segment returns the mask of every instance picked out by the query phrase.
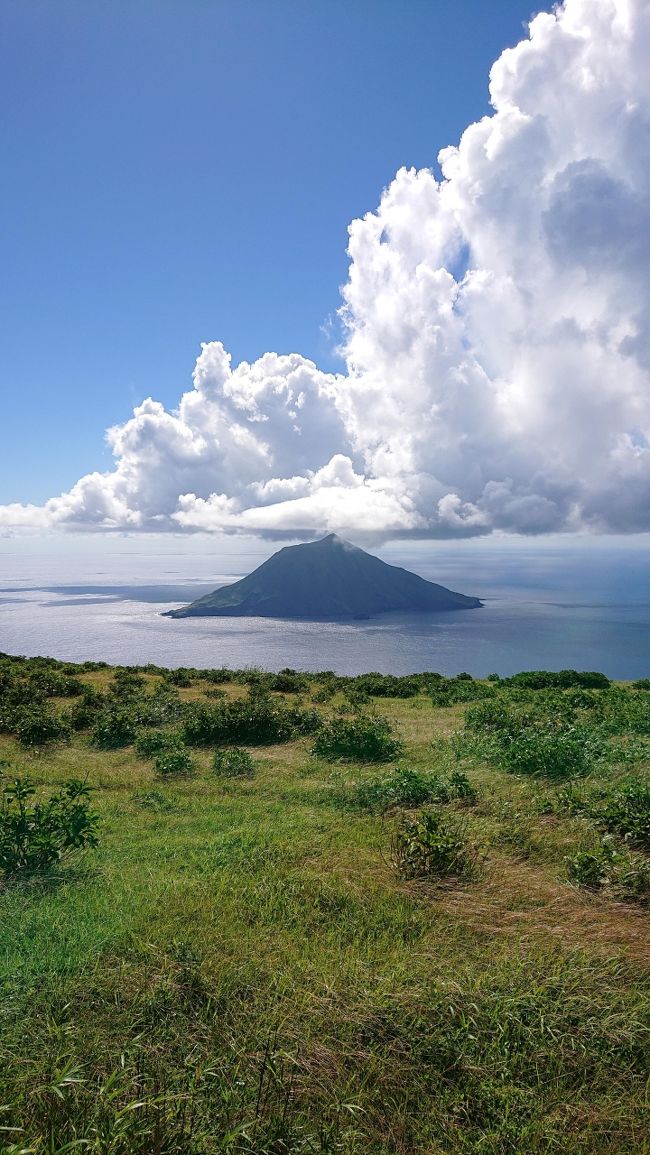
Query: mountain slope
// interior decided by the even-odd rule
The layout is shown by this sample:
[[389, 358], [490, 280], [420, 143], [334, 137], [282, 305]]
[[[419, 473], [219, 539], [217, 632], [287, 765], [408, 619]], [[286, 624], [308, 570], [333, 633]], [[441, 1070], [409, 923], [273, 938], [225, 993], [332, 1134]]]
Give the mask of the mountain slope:
[[319, 541], [281, 549], [248, 576], [230, 585], [224, 586], [184, 607], [168, 612], [167, 616], [175, 618], [193, 616], [255, 616], [315, 620], [359, 618], [390, 611], [441, 611], [480, 607], [479, 599], [453, 592], [402, 568], [389, 565], [331, 533]]

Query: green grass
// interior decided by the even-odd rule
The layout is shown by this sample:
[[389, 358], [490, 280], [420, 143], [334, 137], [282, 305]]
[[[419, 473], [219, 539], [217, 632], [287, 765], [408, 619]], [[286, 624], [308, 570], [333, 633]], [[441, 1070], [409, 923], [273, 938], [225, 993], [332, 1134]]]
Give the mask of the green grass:
[[[650, 981], [647, 905], [571, 884], [566, 862], [603, 837], [598, 815], [610, 812], [626, 781], [648, 782], [650, 763], [639, 736], [639, 703], [616, 691], [633, 729], [612, 722], [612, 706], [580, 706], [579, 724], [596, 729], [607, 749], [574, 791], [595, 801], [588, 812], [554, 776], [518, 774], [462, 726], [471, 702], [435, 707], [424, 679], [417, 697], [381, 697], [378, 705], [402, 745], [399, 765], [417, 772], [416, 784], [446, 782], [460, 769], [478, 793], [471, 806], [456, 798], [431, 803], [487, 855], [478, 877], [404, 880], [391, 862], [391, 846], [400, 823], [428, 810], [428, 801], [394, 791], [395, 766], [320, 760], [310, 734], [276, 746], [255, 747], [255, 778], [219, 778], [213, 771], [214, 747], [195, 749], [196, 774], [166, 780], [132, 747], [98, 751], [85, 730], [57, 744], [26, 751], [10, 732], [0, 733], [0, 756], [47, 792], [71, 777], [87, 777], [100, 821], [100, 848], [80, 854], [48, 876], [0, 885], [0, 1108], [0, 1152], [57, 1155], [76, 1150], [103, 1155], [190, 1155], [331, 1152], [395, 1155], [650, 1152], [646, 1086], [650, 1071]], [[202, 701], [211, 683], [186, 670], [177, 691], [182, 702]], [[330, 681], [317, 709], [334, 718], [351, 686]], [[364, 798], [388, 789], [390, 806], [341, 806], [341, 797]], [[544, 711], [543, 691], [496, 686], [497, 694], [532, 695], [535, 719]], [[114, 674], [109, 669], [83, 672], [80, 679], [104, 693]], [[230, 699], [246, 696], [240, 680], [219, 682]], [[322, 685], [314, 676], [303, 701], [307, 709]], [[145, 671], [145, 692], [152, 693], [162, 678]], [[49, 698], [55, 711], [70, 709], [67, 700]]]

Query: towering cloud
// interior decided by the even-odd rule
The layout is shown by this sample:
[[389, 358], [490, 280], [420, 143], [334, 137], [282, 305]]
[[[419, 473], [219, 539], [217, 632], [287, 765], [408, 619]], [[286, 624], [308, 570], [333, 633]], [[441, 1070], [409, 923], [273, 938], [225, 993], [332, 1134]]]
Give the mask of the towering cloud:
[[116, 460], [113, 472], [89, 475], [43, 507], [0, 506], [0, 524], [225, 530], [297, 535], [333, 529], [355, 533], [455, 536], [502, 530], [527, 533], [585, 528], [605, 532], [650, 530], [650, 265], [650, 0], [567, 0], [557, 10], [534, 18], [527, 39], [503, 53], [490, 72], [493, 114], [468, 127], [458, 145], [440, 152], [441, 181], [429, 170], [400, 170], [375, 211], [350, 225], [350, 268], [343, 304], [345, 375], [325, 374], [302, 356], [269, 354], [233, 369], [221, 343], [204, 344], [194, 372], [194, 387], [172, 412], [148, 398], [124, 424], [107, 431]]

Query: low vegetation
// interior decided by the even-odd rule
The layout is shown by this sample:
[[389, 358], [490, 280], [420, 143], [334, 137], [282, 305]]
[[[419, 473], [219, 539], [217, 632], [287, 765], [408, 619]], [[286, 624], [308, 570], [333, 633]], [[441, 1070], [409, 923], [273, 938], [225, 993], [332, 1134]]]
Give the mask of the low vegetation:
[[591, 1155], [650, 1152], [645, 1114], [650, 1063], [650, 680], [614, 685], [598, 673], [536, 671], [484, 680], [435, 674], [339, 676], [333, 673], [81, 665], [0, 655], [0, 1150], [3, 1155], [213, 1155], [300, 1155], [306, 1153], [468, 1155]]

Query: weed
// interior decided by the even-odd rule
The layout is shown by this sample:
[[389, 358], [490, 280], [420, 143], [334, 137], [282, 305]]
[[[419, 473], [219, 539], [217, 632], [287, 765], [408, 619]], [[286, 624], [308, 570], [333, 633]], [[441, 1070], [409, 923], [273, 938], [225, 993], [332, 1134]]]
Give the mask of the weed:
[[247, 750], [237, 747], [216, 751], [213, 760], [213, 770], [218, 776], [231, 778], [236, 777], [243, 777], [252, 778], [255, 773], [255, 762]]
[[440, 880], [451, 877], [466, 879], [475, 879], [480, 875], [481, 855], [476, 845], [469, 841], [465, 824], [449, 816], [431, 810], [414, 819], [404, 821], [393, 837], [391, 848], [391, 858], [397, 874], [405, 880], [426, 879]]
[[623, 836], [627, 840], [650, 848], [650, 784], [637, 779], [631, 779], [610, 793], [601, 809], [595, 811], [598, 821], [608, 830]]
[[15, 778], [3, 787], [0, 814], [0, 868], [7, 876], [30, 875], [48, 869], [75, 850], [98, 845], [96, 832], [98, 817], [89, 811], [89, 787], [77, 780], [70, 780], [45, 801], [32, 802], [36, 789], [28, 779]]
[[593, 890], [607, 890], [614, 897], [630, 901], [650, 902], [650, 864], [643, 856], [631, 854], [627, 849], [618, 849], [610, 836], [605, 836], [597, 846], [580, 850], [566, 859], [568, 877], [574, 884]]
[[468, 804], [475, 802], [479, 795], [464, 773], [455, 769], [448, 778], [434, 773], [428, 773], [407, 767], [399, 767], [389, 776], [379, 779], [372, 779], [359, 783], [350, 791], [339, 796], [341, 801], [353, 807], [381, 813], [394, 806], [410, 808], [432, 802], [443, 803], [458, 800]]

